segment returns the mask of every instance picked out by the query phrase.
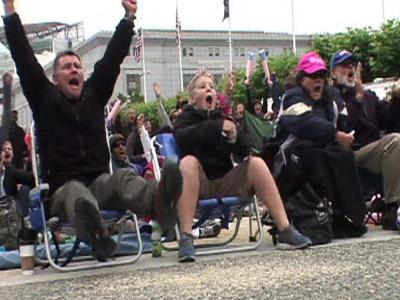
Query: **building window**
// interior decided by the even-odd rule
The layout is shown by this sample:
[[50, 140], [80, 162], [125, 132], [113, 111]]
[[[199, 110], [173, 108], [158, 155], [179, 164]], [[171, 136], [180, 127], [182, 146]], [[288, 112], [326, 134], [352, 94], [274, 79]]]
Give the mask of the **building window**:
[[193, 47], [189, 47], [188, 50], [188, 56], [194, 56], [194, 51]]
[[209, 57], [214, 57], [212, 56], [218, 57], [220, 56], [220, 52], [219, 48], [215, 48], [209, 47]]
[[183, 82], [185, 89], [187, 86], [195, 75], [196, 74], [183, 74]]
[[293, 48], [291, 47], [283, 47], [283, 53], [285, 53], [285, 54], [293, 51]]
[[245, 49], [243, 48], [239, 48], [239, 56], [241, 57], [245, 57]]
[[239, 50], [236, 46], [233, 50], [234, 50], [233, 53], [234, 51], [234, 56], [237, 57], [239, 56]]
[[187, 55], [187, 48], [185, 47], [182, 48], [182, 53], [183, 57], [186, 57]]
[[126, 77], [126, 84], [127, 94], [129, 95], [133, 93], [141, 93], [140, 76], [141, 75], [135, 74], [127, 74]]

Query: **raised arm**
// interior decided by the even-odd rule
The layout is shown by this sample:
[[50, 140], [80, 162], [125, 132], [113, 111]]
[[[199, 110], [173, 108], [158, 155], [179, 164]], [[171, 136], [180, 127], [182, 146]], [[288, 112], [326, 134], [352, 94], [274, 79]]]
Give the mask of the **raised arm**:
[[111, 96], [114, 88], [114, 85], [120, 72], [120, 65], [128, 54], [130, 45], [132, 40], [135, 16], [137, 9], [137, 0], [122, 0], [122, 5], [125, 10], [125, 15], [124, 17], [117, 26], [115, 31], [107, 47], [102, 59], [95, 64], [93, 73], [91, 77], [88, 81], [88, 84], [92, 85], [98, 96], [98, 99], [104, 103], [101, 104], [105, 105]]
[[8, 16], [16, 12], [15, 9], [14, 4], [14, 0], [3, 0], [3, 4], [4, 8], [5, 16]]

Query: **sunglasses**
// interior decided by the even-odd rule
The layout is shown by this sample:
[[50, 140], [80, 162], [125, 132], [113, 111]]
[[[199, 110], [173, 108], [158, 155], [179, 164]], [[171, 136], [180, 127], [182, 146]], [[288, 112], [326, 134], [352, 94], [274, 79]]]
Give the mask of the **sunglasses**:
[[307, 77], [311, 79], [326, 79], [328, 74], [328, 72], [324, 70], [322, 70], [311, 74], [307, 74], [306, 72], [305, 77]]
[[117, 148], [121, 146], [126, 146], [126, 143], [122, 141], [118, 141], [120, 142], [115, 143], [113, 147], [113, 148]]

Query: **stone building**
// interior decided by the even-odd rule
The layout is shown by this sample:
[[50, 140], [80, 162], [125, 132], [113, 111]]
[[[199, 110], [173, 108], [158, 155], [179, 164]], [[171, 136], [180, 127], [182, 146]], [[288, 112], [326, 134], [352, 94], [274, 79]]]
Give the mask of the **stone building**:
[[[136, 37], [133, 41], [129, 56], [125, 60], [121, 67], [121, 71], [114, 90], [113, 98], [120, 93], [127, 94], [135, 91], [146, 95], [148, 101], [155, 99], [152, 88], [153, 82], [161, 82], [163, 95], [167, 97], [176, 95], [180, 90], [179, 56], [175, 38], [175, 30], [151, 30], [143, 30], [144, 44], [143, 54], [145, 59], [145, 75], [143, 71], [143, 60], [138, 63], [134, 60], [133, 48], [136, 43]], [[207, 69], [219, 79], [228, 73], [230, 64], [229, 59], [228, 33], [224, 31], [183, 31], [181, 35], [182, 41], [182, 69], [184, 86], [188, 83], [194, 74], [201, 69]], [[257, 31], [232, 31], [232, 56], [233, 68], [245, 68], [248, 50], [257, 52], [262, 49], [266, 49], [270, 55], [277, 55], [285, 52], [292, 51], [292, 35], [284, 33], [273, 33]], [[78, 35], [73, 39], [69, 38], [65, 44], [52, 42], [52, 46], [57, 45], [56, 51], [60, 51], [64, 47], [71, 48], [80, 55], [87, 72], [87, 77], [91, 74], [95, 63], [103, 54], [113, 32], [102, 31], [86, 40], [80, 41]], [[27, 126], [31, 120], [31, 114], [25, 98], [22, 92], [17, 78], [13, 86], [14, 100], [14, 108], [20, 110], [20, 120], [21, 126]], [[299, 54], [305, 52], [311, 45], [311, 35], [296, 35], [296, 47]], [[46, 73], [51, 79], [52, 67], [52, 61], [42, 62]], [[36, 36], [31, 36], [31, 44], [45, 44], [42, 37]]]

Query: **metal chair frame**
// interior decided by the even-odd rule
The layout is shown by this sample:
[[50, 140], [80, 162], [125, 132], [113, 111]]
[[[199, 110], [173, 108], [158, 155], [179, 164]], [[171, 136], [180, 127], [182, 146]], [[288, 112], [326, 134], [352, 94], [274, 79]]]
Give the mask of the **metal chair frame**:
[[[211, 216], [215, 217], [220, 216], [215, 214], [215, 210], [221, 209], [221, 204], [232, 205], [236, 206], [237, 210], [234, 215], [236, 219], [236, 225], [231, 236], [221, 242], [217, 242], [204, 244], [195, 243], [196, 253], [197, 256], [202, 256], [209, 255], [248, 251], [257, 249], [262, 244], [263, 238], [262, 224], [258, 208], [257, 200], [255, 196], [248, 199], [242, 199], [238, 197], [224, 197], [220, 199], [215, 198], [207, 199], [200, 199], [198, 203], [198, 212], [201, 212], [202, 203], [209, 202], [213, 205], [214, 203], [214, 212]], [[243, 245], [237, 245], [230, 247], [226, 247], [236, 239], [244, 213], [245, 207], [249, 207], [249, 244]], [[159, 135], [151, 138], [151, 157], [154, 167], [157, 181], [160, 179], [160, 167], [158, 163], [157, 154], [154, 146], [156, 142], [161, 149], [160, 153], [168, 158], [173, 154], [174, 158], [178, 157], [177, 151], [174, 153], [167, 153], [162, 149], [166, 146], [156, 138], [163, 136]], [[253, 224], [252, 226], [253, 209], [257, 225], [257, 231], [253, 234]], [[172, 134], [163, 134], [165, 135], [169, 135], [170, 142], [174, 143], [175, 150], [177, 150], [177, 146], [173, 137]], [[178, 242], [180, 238], [179, 227], [176, 224], [175, 231]], [[169, 247], [164, 244], [163, 247], [167, 250], [178, 250], [178, 247]]]
[[[45, 195], [49, 188], [48, 184], [44, 183], [41, 183], [38, 175], [38, 168], [36, 148], [36, 141], [34, 131], [34, 122], [32, 122], [30, 130], [32, 141], [32, 167], [35, 178], [36, 187], [30, 191], [31, 201], [39, 205], [40, 212], [43, 225], [43, 236], [47, 259], [45, 260], [36, 257], [37, 263], [44, 265], [48, 264], [55, 269], [62, 272], [77, 271], [130, 264], [136, 262], [140, 257], [142, 253], [143, 247], [140, 231], [136, 214], [129, 211], [124, 212], [123, 216], [111, 224], [119, 226], [117, 245], [119, 247], [121, 242], [124, 228], [127, 221], [131, 220], [137, 235], [138, 243], [138, 251], [132, 256], [125, 256], [117, 258], [113, 257], [107, 261], [103, 262], [98, 261], [94, 263], [84, 263], [80, 260], [93, 260], [93, 256], [79, 256], [79, 265], [67, 266], [74, 256], [61, 260], [61, 264], [58, 263], [58, 257], [54, 259], [51, 254], [51, 247], [49, 238], [47, 232], [54, 233], [51, 229], [52, 225], [58, 223], [58, 218], [46, 219], [44, 202], [47, 200]], [[74, 232], [74, 227], [70, 224], [60, 224], [62, 228], [66, 227], [69, 232]], [[104, 220], [110, 224], [108, 220]], [[57, 250], [58, 246], [56, 245]]]

